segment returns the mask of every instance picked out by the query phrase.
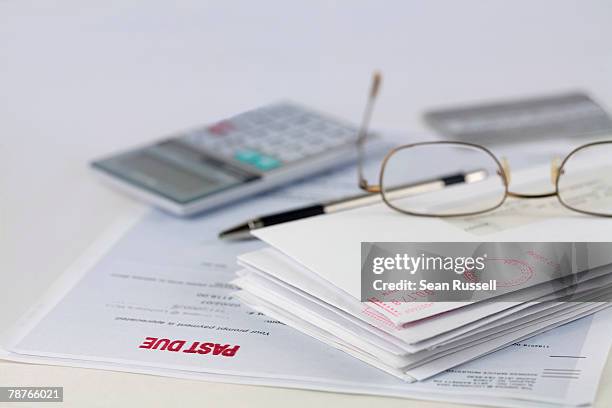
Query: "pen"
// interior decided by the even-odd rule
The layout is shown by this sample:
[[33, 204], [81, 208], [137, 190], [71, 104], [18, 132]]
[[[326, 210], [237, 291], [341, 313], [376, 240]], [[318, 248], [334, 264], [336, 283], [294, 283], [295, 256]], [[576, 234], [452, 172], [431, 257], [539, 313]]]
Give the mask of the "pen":
[[[222, 239], [245, 239], [252, 238], [251, 231], [260, 228], [309, 217], [337, 212], [370, 205], [380, 202], [382, 198], [381, 193], [368, 193], [317, 204], [254, 218], [232, 228], [222, 231], [218, 237]], [[471, 183], [484, 179], [487, 175], [486, 170], [477, 170], [472, 172], [451, 174], [447, 176], [393, 188], [388, 190], [387, 194], [401, 195], [414, 194], [437, 190], [449, 185], [463, 183]]]

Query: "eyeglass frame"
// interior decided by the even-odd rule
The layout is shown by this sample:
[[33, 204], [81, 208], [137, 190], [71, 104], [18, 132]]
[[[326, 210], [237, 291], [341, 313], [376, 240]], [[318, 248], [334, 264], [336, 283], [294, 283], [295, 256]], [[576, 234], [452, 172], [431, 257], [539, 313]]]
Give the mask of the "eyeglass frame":
[[[375, 73], [373, 79], [369, 97], [367, 102], [357, 140], [358, 156], [358, 185], [361, 190], [370, 193], [380, 193], [384, 203], [391, 208], [405, 214], [415, 216], [444, 218], [476, 215], [493, 211], [502, 206], [508, 197], [523, 199], [538, 199], [556, 197], [562, 206], [570, 210], [588, 215], [604, 217], [612, 217], [612, 213], [606, 214], [584, 210], [572, 207], [563, 201], [559, 192], [559, 181], [564, 172], [564, 166], [573, 155], [579, 151], [594, 146], [608, 144], [612, 145], [612, 140], [595, 141], [574, 148], [558, 165], [554, 159], [551, 165], [551, 179], [555, 187], [554, 191], [543, 193], [521, 193], [510, 191], [509, 187], [510, 175], [510, 170], [506, 160], [501, 161], [487, 148], [479, 144], [457, 141], [429, 141], [400, 145], [390, 150], [385, 156], [382, 161], [377, 185], [369, 184], [364, 175], [363, 169], [364, 155], [364, 145], [368, 136], [368, 129], [373, 110], [374, 102], [380, 87], [381, 77], [379, 73]], [[432, 214], [412, 212], [395, 206], [387, 199], [383, 186], [383, 181], [387, 163], [392, 156], [399, 151], [420, 146], [433, 145], [443, 145], [441, 144], [463, 146], [479, 149], [491, 157], [498, 167], [498, 175], [502, 178], [504, 189], [504, 195], [498, 204], [488, 209], [469, 212], [449, 214]]]

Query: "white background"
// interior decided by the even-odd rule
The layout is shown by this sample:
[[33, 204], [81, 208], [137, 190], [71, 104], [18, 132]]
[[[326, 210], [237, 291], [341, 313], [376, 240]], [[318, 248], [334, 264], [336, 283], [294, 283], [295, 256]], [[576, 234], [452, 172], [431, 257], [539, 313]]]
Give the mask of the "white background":
[[[373, 125], [410, 132], [425, 130], [419, 116], [427, 108], [492, 99], [578, 89], [586, 90], [607, 107], [612, 109], [612, 3], [608, 1], [292, 1], [88, 1], [0, 1], [0, 330], [18, 317], [118, 214], [137, 204], [100, 186], [87, 170], [88, 160], [191, 126], [202, 124], [278, 99], [291, 99], [353, 121], [359, 118], [372, 69], [383, 70], [384, 86]], [[85, 370], [0, 363], [0, 385], [65, 385], [66, 406], [98, 401], [102, 405], [126, 402], [123, 390], [137, 388], [130, 394], [145, 406], [164, 406], [170, 401], [309, 406], [317, 404], [416, 406], [422, 403], [311, 392], [212, 384]], [[597, 405], [606, 406], [612, 398], [612, 368], [607, 369]]]

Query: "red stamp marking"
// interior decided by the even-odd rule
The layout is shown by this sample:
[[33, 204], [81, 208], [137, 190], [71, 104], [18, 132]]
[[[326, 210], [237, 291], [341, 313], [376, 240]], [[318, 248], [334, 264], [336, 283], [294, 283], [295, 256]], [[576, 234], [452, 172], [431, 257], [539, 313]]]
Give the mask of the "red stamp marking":
[[532, 250], [531, 250], [527, 252], [527, 254], [538, 262], [539, 262], [545, 265], [553, 268], [555, 272], [560, 272], [561, 270], [561, 264], [547, 257]]
[[384, 302], [374, 297], [368, 299], [368, 301], [395, 316], [399, 316], [400, 312], [396, 310], [396, 309]]
[[510, 267], [506, 270], [513, 272], [517, 276], [513, 276], [503, 281], [497, 279], [497, 286], [501, 288], [502, 287], [508, 287], [517, 286], [529, 281], [533, 278], [534, 274], [534, 269], [531, 265], [524, 261], [516, 259], [492, 258], [488, 258], [488, 262], [501, 262], [505, 265]]
[[[203, 355], [209, 354], [215, 356], [230, 357], [234, 357], [240, 348], [240, 345], [220, 344], [218, 343], [194, 341], [189, 343], [185, 340], [173, 340], [164, 338], [146, 337], [144, 341], [137, 348], [173, 352], [180, 352], [192, 354]], [[190, 346], [185, 347], [188, 343]]]
[[378, 312], [369, 307], [367, 307], [362, 310], [362, 314], [369, 316], [378, 321], [397, 330], [397, 326], [391, 321], [387, 318], [383, 316]]

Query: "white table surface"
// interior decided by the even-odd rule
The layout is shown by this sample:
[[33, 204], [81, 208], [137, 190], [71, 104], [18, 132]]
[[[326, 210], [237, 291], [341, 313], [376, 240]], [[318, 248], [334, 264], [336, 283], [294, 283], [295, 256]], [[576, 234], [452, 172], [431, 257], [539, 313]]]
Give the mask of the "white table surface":
[[[332, 1], [289, 2], [285, 1], [88, 1], [0, 1], [0, 311], [0, 330], [11, 324], [117, 215], [138, 204], [107, 189], [94, 181], [86, 168], [89, 159], [194, 125], [201, 124], [278, 99], [289, 98], [351, 120], [358, 120], [372, 69], [382, 69], [386, 78], [375, 118], [375, 126], [413, 131], [424, 130], [419, 114], [427, 107], [572, 89], [586, 89], [607, 107], [612, 107], [612, 4], [608, 1]], [[201, 405], [304, 406], [448, 406], [415, 401], [177, 380], [149, 376], [0, 362], [0, 385], [64, 385], [66, 400], [63, 406]], [[608, 363], [596, 406], [612, 406], [612, 367]]]

